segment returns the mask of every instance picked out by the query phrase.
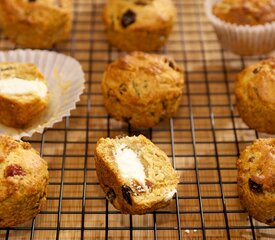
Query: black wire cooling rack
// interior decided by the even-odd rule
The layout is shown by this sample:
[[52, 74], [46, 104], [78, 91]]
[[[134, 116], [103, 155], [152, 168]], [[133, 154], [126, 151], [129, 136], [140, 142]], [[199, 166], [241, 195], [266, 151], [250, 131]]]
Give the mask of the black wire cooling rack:
[[[42, 212], [31, 222], [9, 229], [0, 229], [0, 239], [135, 239], [262, 239], [275, 239], [275, 230], [250, 218], [240, 205], [236, 189], [236, 171], [235, 162], [243, 148], [257, 137], [268, 137], [248, 128], [239, 117], [234, 106], [233, 84], [237, 73], [247, 65], [265, 57], [266, 56], [243, 58], [221, 49], [212, 27], [204, 15], [203, 0], [175, 0], [178, 12], [178, 16], [174, 31], [167, 45], [158, 52], [172, 55], [185, 71], [185, 84], [182, 103], [176, 117], [166, 121], [151, 129], [134, 129], [124, 123], [118, 122], [106, 115], [103, 104], [100, 85], [103, 72], [107, 64], [123, 53], [110, 46], [105, 37], [101, 16], [104, 1], [96, 0], [74, 0], [74, 21], [72, 38], [68, 42], [57, 45], [54, 50], [74, 57], [81, 63], [86, 76], [85, 91], [72, 114], [41, 135], [37, 134], [26, 140], [32, 144], [49, 164], [50, 179], [47, 203]], [[96, 141], [101, 137], [114, 137], [121, 134], [133, 135], [143, 133], [168, 154], [180, 177], [178, 192], [170, 206], [150, 214], [139, 216], [122, 215], [107, 202], [97, 180], [93, 158]], [[15, 46], [2, 36], [0, 43], [1, 50], [12, 50]]]

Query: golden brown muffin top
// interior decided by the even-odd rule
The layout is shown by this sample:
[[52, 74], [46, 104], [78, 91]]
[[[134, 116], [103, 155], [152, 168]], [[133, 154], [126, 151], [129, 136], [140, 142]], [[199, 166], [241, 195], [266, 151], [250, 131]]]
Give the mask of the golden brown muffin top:
[[23, 191], [32, 191], [34, 192], [36, 189], [41, 187], [36, 184], [44, 183], [48, 178], [47, 162], [41, 158], [37, 152], [32, 148], [30, 144], [20, 141], [15, 140], [8, 136], [0, 135], [0, 202], [4, 200], [13, 194], [19, 194]]
[[258, 25], [268, 23], [275, 21], [275, 0], [223, 0], [213, 5], [213, 14], [222, 20], [226, 22], [233, 23], [240, 25]]
[[255, 140], [253, 144], [247, 147], [242, 153], [238, 161], [237, 162], [237, 166], [240, 172], [239, 177], [247, 178], [250, 190], [255, 193], [261, 193], [264, 191], [271, 192], [275, 192], [275, 138], [270, 138], [268, 139], [261, 139]]
[[152, 31], [161, 29], [171, 24], [174, 20], [176, 12], [173, 2], [170, 0], [108, 0], [104, 9], [103, 15], [103, 19], [106, 25], [116, 30], [125, 30], [134, 31], [145, 30]]
[[108, 66], [105, 72], [102, 85], [104, 89], [107, 85], [110, 90], [109, 94], [110, 96], [114, 95], [122, 102], [127, 101], [133, 104], [142, 104], [146, 105], [155, 100], [160, 99], [169, 94], [177, 94], [182, 92], [183, 84], [183, 74], [181, 70], [173, 60], [166, 56], [154, 54], [149, 54], [141, 52], [133, 52], [120, 58], [119, 58]]
[[248, 101], [253, 100], [253, 101], [257, 100], [258, 104], [263, 104], [268, 107], [275, 111], [275, 58], [269, 58], [271, 59], [264, 60], [250, 66], [243, 70], [239, 75], [236, 84], [236, 91], [235, 91], [237, 95], [241, 95], [244, 99]]
[[10, 2], [8, 3], [14, 4], [18, 6], [24, 7], [33, 6], [45, 6], [59, 8], [67, 7], [70, 3], [71, 5], [71, 0], [1, 0], [7, 3]]
[[[66, 16], [71, 11], [72, 5], [72, 0], [1, 0], [0, 9], [5, 12], [6, 16], [6, 21], [14, 21], [14, 19], [18, 19], [20, 21], [24, 23], [35, 24], [39, 22], [52, 21], [57, 21], [52, 19], [57, 16], [57, 17], [62, 18], [59, 14]], [[42, 29], [41, 31], [43, 31], [43, 27]]]

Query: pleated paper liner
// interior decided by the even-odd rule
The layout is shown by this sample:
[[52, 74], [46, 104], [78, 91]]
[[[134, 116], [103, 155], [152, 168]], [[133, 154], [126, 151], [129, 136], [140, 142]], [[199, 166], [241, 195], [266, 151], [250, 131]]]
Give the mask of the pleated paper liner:
[[35, 119], [24, 129], [16, 129], [0, 124], [0, 134], [6, 134], [18, 139], [25, 137], [31, 137], [35, 132], [42, 133], [45, 128], [51, 128], [56, 123], [62, 120], [63, 117], [70, 115], [71, 110], [75, 109], [76, 105], [80, 98], [80, 96], [83, 92], [84, 88], [84, 73], [79, 62], [73, 58], [56, 52], [44, 50], [17, 50], [0, 52], [0, 62], [13, 62], [32, 63], [36, 65], [43, 74], [48, 83], [49, 99], [48, 105], [46, 109], [39, 117]]
[[205, 0], [205, 11], [208, 18], [212, 24], [214, 28], [221, 45], [225, 49], [231, 51], [239, 55], [246, 56], [258, 55], [263, 54], [270, 52], [275, 49], [275, 22], [268, 23], [261, 25], [252, 26], [246, 25], [239, 25], [225, 22], [217, 17], [212, 13], [212, 8], [215, 3], [220, 0]]

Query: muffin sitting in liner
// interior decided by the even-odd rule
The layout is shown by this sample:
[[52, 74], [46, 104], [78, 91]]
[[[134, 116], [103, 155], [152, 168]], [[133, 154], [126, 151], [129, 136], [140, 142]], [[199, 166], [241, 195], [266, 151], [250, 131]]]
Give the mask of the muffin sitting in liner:
[[29, 144], [21, 141], [17, 141], [8, 136], [0, 135], [0, 183], [1, 181], [0, 190], [0, 227], [12, 227], [22, 223], [33, 218], [40, 212], [42, 207], [46, 200], [46, 189], [49, 177], [47, 164]]
[[104, 74], [102, 84], [102, 88], [105, 106], [108, 113], [117, 120], [121, 120], [129, 123], [134, 127], [142, 127], [149, 128], [154, 126], [164, 119], [170, 118], [175, 115], [181, 102], [184, 80], [182, 72], [173, 59], [166, 56], [156, 55], [139, 52], [134, 52], [120, 58], [109, 65]]
[[255, 55], [269, 52], [275, 49], [275, 0], [206, 0], [205, 4], [206, 14], [213, 25], [222, 46], [222, 47], [240, 55]]
[[47, 83], [44, 79], [44, 76], [40, 72], [37, 67], [33, 64], [19, 63], [14, 63], [2, 62], [0, 65], [0, 123], [10, 127], [17, 128], [23, 128], [29, 124], [33, 119], [38, 117], [45, 109], [48, 103], [48, 92]]
[[108, 200], [119, 210], [123, 213], [138, 214], [143, 214], [167, 206], [170, 202], [177, 190], [176, 189], [179, 179], [166, 154], [156, 146], [149, 140], [140, 134], [139, 136], [117, 138], [113, 139], [107, 138], [102, 138], [98, 140], [95, 151], [95, 159], [96, 169], [100, 185], [104, 191]]
[[137, 50], [142, 51], [150, 51], [157, 50], [165, 44], [172, 30], [176, 15], [176, 10], [172, 0], [108, 0], [104, 9], [103, 16], [103, 20], [106, 27], [107, 35], [108, 39], [113, 46], [125, 51], [133, 51]]
[[60, 0], [56, 1], [50, 0], [1, 0], [0, 9], [0, 24], [4, 34], [17, 44], [29, 48], [50, 48], [57, 42], [67, 39], [70, 35], [72, 24], [72, 0]]
[[263, 139], [255, 140], [253, 144], [247, 147], [241, 154], [237, 162], [238, 173], [237, 184], [240, 200], [244, 208], [248, 211], [249, 215], [259, 221], [275, 227], [275, 194], [274, 196], [275, 188], [275, 139], [269, 138], [271, 139]]
[[235, 88], [236, 104], [240, 115], [243, 120], [249, 127], [261, 132], [264, 132], [274, 134], [275, 132], [275, 58], [271, 58], [251, 65], [245, 69], [239, 74], [235, 83]]

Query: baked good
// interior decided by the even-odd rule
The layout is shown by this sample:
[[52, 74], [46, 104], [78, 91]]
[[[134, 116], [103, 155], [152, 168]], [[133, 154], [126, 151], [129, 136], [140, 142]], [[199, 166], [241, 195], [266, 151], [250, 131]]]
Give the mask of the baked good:
[[47, 106], [48, 102], [48, 92], [47, 83], [44, 79], [43, 75], [39, 71], [37, 67], [33, 64], [21, 63], [16, 63], [2, 62], [0, 65], [0, 123], [4, 124], [4, 125], [16, 128], [24, 128], [32, 120], [40, 115], [44, 110]]
[[213, 11], [214, 15], [226, 22], [233, 23], [240, 25], [259, 25], [275, 21], [275, 0], [223, 0], [216, 3], [213, 7]]
[[111, 116], [118, 120], [122, 120], [128, 122], [134, 127], [145, 127], [149, 128], [154, 126], [164, 118], [168, 118], [175, 115], [180, 104], [183, 90], [183, 73], [172, 59], [168, 57], [159, 55], [152, 55], [141, 52], [134, 52], [130, 54], [123, 56], [109, 65], [104, 74], [102, 84], [102, 88], [106, 110]]
[[268, 139], [261, 139], [255, 140], [253, 144], [247, 147], [241, 154], [237, 162], [238, 173], [237, 180], [238, 193], [243, 207], [248, 211], [249, 215], [253, 217], [257, 220], [266, 224], [275, 226], [275, 194], [274, 196], [275, 188], [275, 138], [270, 138]]
[[0, 24], [3, 30], [4, 34], [17, 44], [29, 48], [50, 48], [57, 42], [67, 39], [70, 35], [72, 24], [72, 1], [70, 0], [1, 0], [0, 9]]
[[175, 7], [172, 0], [108, 0], [104, 9], [103, 16], [103, 21], [106, 27], [107, 37], [110, 43], [121, 50], [128, 51], [133, 51], [137, 50], [142, 51], [150, 51], [157, 50], [165, 44], [172, 30], [176, 15]]
[[46, 188], [49, 176], [48, 175], [47, 162], [40, 157], [37, 152], [33, 149], [29, 143], [15, 140], [7, 136], [1, 135], [0, 138], [0, 211], [0, 227], [11, 227], [29, 220], [40, 212], [42, 206], [46, 200]]
[[275, 133], [275, 66], [275, 58], [271, 58], [251, 65], [245, 69], [239, 74], [235, 83], [235, 87], [236, 105], [238, 109], [240, 115], [243, 120], [249, 127], [261, 132]]
[[205, 0], [205, 6], [206, 14], [213, 25], [219, 41], [224, 49], [229, 50], [239, 55], [257, 55], [267, 53], [275, 49], [275, 0], [219, 0], [221, 1], [213, 0]]
[[156, 146], [149, 140], [140, 134], [139, 136], [115, 138], [116, 139], [106, 138], [102, 138], [98, 140], [95, 151], [95, 160], [96, 170], [100, 185], [104, 191], [108, 200], [119, 210], [123, 213], [136, 214], [143, 214], [167, 206], [175, 193], [179, 179], [170, 162], [166, 154]]

